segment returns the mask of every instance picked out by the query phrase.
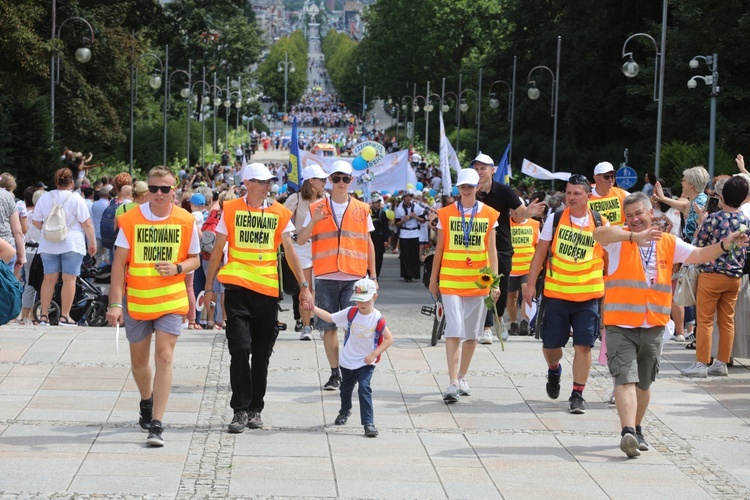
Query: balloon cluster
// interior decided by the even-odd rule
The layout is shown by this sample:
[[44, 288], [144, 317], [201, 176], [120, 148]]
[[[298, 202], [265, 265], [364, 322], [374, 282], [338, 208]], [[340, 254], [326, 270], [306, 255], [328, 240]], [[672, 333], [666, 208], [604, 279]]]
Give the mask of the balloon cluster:
[[376, 149], [372, 146], [365, 146], [362, 150], [359, 156], [358, 156], [352, 161], [352, 165], [353, 169], [359, 171], [366, 170], [368, 166], [368, 163], [375, 159], [377, 153]]

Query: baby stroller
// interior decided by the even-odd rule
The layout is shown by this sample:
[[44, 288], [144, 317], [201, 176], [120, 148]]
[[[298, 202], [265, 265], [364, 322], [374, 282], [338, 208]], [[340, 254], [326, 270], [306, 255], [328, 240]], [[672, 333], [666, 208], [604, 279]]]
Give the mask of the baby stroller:
[[[82, 264], [81, 275], [77, 276], [75, 294], [69, 317], [78, 324], [85, 324], [89, 326], [101, 327], [107, 325], [106, 313], [109, 301], [108, 296], [103, 294], [101, 290], [89, 281], [93, 279], [94, 271], [90, 257], [86, 256]], [[44, 271], [41, 256], [37, 254], [31, 264], [28, 283], [40, 294]], [[50, 325], [58, 325], [60, 317], [60, 296], [62, 284], [61, 276], [57, 282], [47, 314]], [[41, 303], [38, 299], [33, 306], [33, 317], [36, 322], [45, 314], [41, 309]]]
[[[439, 295], [433, 306], [422, 306], [421, 313], [428, 316], [434, 316], [431, 340], [431, 345], [434, 347], [443, 335], [445, 328], [445, 322], [444, 309], [440, 299], [440, 295]], [[430, 282], [430, 278], [434, 254], [432, 254], [425, 257], [423, 264], [424, 268], [423, 281], [424, 286], [429, 288]]]

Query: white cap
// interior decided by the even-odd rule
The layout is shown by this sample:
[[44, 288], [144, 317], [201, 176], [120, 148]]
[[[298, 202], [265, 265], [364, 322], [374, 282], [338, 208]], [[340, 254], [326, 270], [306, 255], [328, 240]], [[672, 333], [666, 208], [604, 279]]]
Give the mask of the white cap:
[[480, 152], [477, 156], [469, 165], [473, 167], [474, 163], [478, 163], [477, 162], [493, 166], [495, 165], [494, 160], [489, 156], [485, 154], [481, 153]]
[[382, 197], [377, 193], [373, 193], [370, 197], [370, 201], [371, 203], [382, 202]]
[[598, 175], [603, 174], [608, 172], [612, 172], [615, 170], [613, 166], [610, 162], [601, 162], [595, 166], [594, 173], [594, 175]]
[[368, 278], [364, 278], [355, 282], [353, 292], [350, 300], [356, 302], [366, 302], [372, 299], [377, 292], [377, 287], [374, 281]]
[[260, 163], [251, 163], [244, 168], [242, 172], [242, 180], [249, 180], [253, 179], [261, 181], [274, 180], [278, 180], [278, 178], [272, 174], [269, 170], [264, 164]]
[[325, 172], [320, 165], [315, 164], [311, 164], [303, 169], [302, 174], [303, 180], [308, 180], [316, 178], [319, 179], [325, 179], [329, 176]]
[[348, 175], [352, 175], [353, 171], [351, 163], [343, 160], [337, 160], [332, 164], [331, 173], [332, 174], [336, 173], [340, 173]]
[[456, 186], [466, 185], [475, 186], [479, 185], [479, 174], [475, 170], [470, 168], [459, 170]]

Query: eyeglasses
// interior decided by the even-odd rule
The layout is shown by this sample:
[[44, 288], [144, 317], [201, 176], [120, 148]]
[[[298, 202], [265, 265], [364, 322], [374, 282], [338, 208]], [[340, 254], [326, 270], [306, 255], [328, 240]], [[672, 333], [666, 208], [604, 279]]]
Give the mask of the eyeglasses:
[[589, 185], [589, 183], [586, 177], [580, 174], [573, 174], [568, 178], [568, 183], [576, 185]]
[[334, 175], [330, 177], [332, 178], [331, 179], [334, 184], [341, 182], [348, 184], [352, 181], [352, 177], [348, 176], [342, 176]]
[[249, 179], [249, 182], [253, 183], [257, 183], [263, 185], [269, 185], [270, 187], [271, 181], [272, 180], [263, 180], [253, 179]]
[[165, 194], [169, 194], [172, 189], [172, 186], [160, 186], [150, 185], [149, 184], [148, 189], [150, 193], [155, 194], [161, 191], [161, 193]]

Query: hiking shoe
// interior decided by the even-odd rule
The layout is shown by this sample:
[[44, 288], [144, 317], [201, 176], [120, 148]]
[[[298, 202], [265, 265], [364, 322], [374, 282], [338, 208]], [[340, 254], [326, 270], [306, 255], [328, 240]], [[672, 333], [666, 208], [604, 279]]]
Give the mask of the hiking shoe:
[[707, 369], [707, 374], [714, 376], [728, 376], [728, 372], [727, 365], [719, 360], [715, 360]]
[[162, 447], [164, 444], [163, 433], [163, 429], [162, 422], [158, 420], [152, 420], [149, 430], [149, 434], [146, 441], [148, 445], [155, 447]]
[[685, 343], [686, 341], [686, 339], [684, 335], [682, 334], [677, 334], [673, 336], [672, 340], [679, 343]]
[[569, 407], [570, 413], [575, 414], [584, 414], [586, 411], [586, 404], [584, 399], [580, 393], [576, 391], [574, 391], [569, 399]]
[[145, 431], [149, 431], [151, 424], [153, 416], [153, 396], [146, 400], [140, 400], [140, 411], [139, 424], [141, 428]]
[[364, 426], [364, 432], [366, 437], [373, 437], [371, 438], [377, 437], [379, 433], [377, 429], [373, 424], [369, 424]]
[[461, 378], [463, 379], [459, 379], [458, 383], [459, 391], [459, 395], [464, 396], [470, 396], [471, 394], [471, 390], [465, 378]]
[[635, 436], [637, 440], [638, 444], [638, 450], [643, 451], [647, 451], [651, 448], [649, 444], [645, 439], [642, 433], [643, 432], [640, 432], [636, 431]]
[[329, 391], [334, 391], [339, 389], [341, 381], [341, 378], [336, 376], [332, 374], [329, 379], [324, 386], [323, 389]]
[[248, 424], [248, 412], [244, 410], [239, 410], [234, 413], [234, 416], [231, 422], [228, 426], [228, 433], [243, 433]]
[[526, 319], [522, 319], [520, 323], [519, 331], [519, 335], [522, 336], [527, 336], [531, 334], [529, 327], [529, 321]]
[[520, 335], [519, 330], [519, 324], [516, 322], [511, 322], [509, 331], [509, 335], [514, 336]]
[[546, 386], [546, 391], [548, 395], [551, 399], [556, 399], [559, 397], [560, 389], [560, 382], [562, 371], [561, 365], [556, 369], [558, 370], [553, 371], [548, 369], [547, 381]]
[[347, 421], [351, 414], [351, 411], [340, 411], [334, 422], [336, 426], [337, 425], [342, 425], [346, 424]]
[[484, 328], [483, 332], [480, 334], [477, 340], [480, 344], [491, 345], [492, 343], [492, 332], [490, 328]]
[[312, 329], [310, 326], [306, 326], [301, 329], [300, 340], [306, 341], [310, 341], [313, 340]]
[[248, 415], [247, 427], [251, 429], [259, 429], [263, 428], [263, 422], [261, 419], [261, 412], [254, 412], [250, 411]]
[[630, 458], [640, 456], [639, 446], [639, 442], [634, 434], [628, 432], [623, 435], [621, 439], [620, 445], [620, 449]]
[[681, 370], [682, 375], [689, 377], [698, 378], [707, 378], [707, 365], [703, 363], [699, 362], [695, 362], [687, 368]]
[[296, 320], [294, 330], [296, 332], [301, 332], [303, 328], [303, 324], [302, 324], [301, 320]]
[[447, 403], [454, 403], [459, 401], [460, 394], [460, 390], [458, 384], [450, 384], [447, 389], [443, 396], [443, 400]]

